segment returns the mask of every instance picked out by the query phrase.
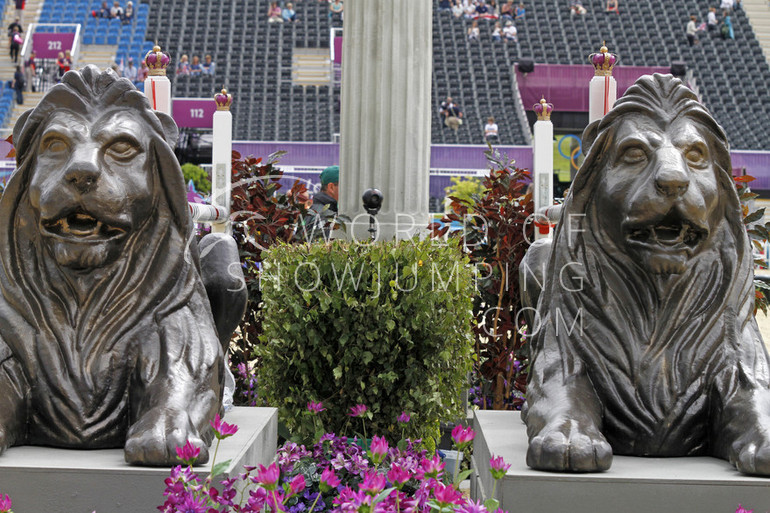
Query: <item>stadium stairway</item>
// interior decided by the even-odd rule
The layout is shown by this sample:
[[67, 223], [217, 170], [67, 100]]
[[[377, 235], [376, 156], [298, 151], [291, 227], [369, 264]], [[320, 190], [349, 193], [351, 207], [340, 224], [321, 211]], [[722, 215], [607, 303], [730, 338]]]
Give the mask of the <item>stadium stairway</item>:
[[770, 4], [765, 0], [742, 0], [742, 4], [751, 25], [763, 51], [766, 59], [770, 64]]

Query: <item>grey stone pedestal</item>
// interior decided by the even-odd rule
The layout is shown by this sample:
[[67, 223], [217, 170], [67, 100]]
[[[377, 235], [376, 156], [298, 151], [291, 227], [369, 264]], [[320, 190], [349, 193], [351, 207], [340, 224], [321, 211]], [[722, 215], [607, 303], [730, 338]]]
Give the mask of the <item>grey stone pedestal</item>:
[[[163, 503], [164, 480], [169, 474], [169, 468], [154, 468], [134, 467], [124, 463], [123, 449], [105, 450], [71, 450], [29, 446], [13, 447], [0, 457], [0, 493], [11, 495], [14, 510], [18, 513], [108, 513], [119, 511], [134, 513], [150, 513]], [[275, 457], [277, 441], [277, 410], [273, 408], [235, 408], [224, 417], [226, 422], [239, 425], [239, 431], [220, 445], [217, 461], [232, 460], [226, 475], [237, 475], [245, 465], [269, 464]], [[205, 479], [211, 469], [210, 465], [194, 467], [201, 479]]]
[[708, 457], [676, 458], [648, 458], [615, 456], [610, 470], [602, 473], [586, 474], [569, 474], [534, 471], [526, 466], [527, 437], [519, 412], [491, 411], [476, 411], [474, 419], [474, 429], [477, 434], [474, 442], [473, 463], [476, 473], [472, 480], [472, 498], [486, 498], [491, 493], [493, 480], [489, 471], [490, 455], [501, 456], [512, 465], [507, 474], [497, 485], [496, 496], [501, 502], [501, 509], [513, 512], [527, 512], [616, 513], [687, 512], [710, 513], [730, 513], [735, 511], [739, 503], [748, 509], [763, 512], [770, 509], [770, 478], [751, 477], [740, 474], [726, 461]]

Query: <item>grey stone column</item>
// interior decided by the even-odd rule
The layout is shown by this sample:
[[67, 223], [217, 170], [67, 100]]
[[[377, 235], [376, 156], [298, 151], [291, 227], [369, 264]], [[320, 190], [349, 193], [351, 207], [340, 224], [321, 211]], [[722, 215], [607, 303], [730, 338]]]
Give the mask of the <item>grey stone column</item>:
[[384, 196], [383, 206], [377, 218], [380, 229], [379, 240], [395, 237], [403, 238], [427, 226], [428, 218], [430, 146], [431, 134], [432, 20], [432, 0], [345, 0], [341, 104], [340, 185], [340, 212], [356, 220], [351, 230], [358, 239], [367, 238], [368, 219], [362, 206], [361, 196], [364, 190], [372, 187], [381, 190]]

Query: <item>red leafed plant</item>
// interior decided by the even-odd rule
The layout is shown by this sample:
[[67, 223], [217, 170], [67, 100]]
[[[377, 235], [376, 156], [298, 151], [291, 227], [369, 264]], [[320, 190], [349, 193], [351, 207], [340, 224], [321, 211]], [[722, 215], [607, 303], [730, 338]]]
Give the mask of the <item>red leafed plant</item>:
[[[755, 248], [760, 251], [764, 251], [765, 244], [770, 238], [770, 223], [761, 223], [765, 213], [764, 207], [750, 213], [750, 208], [748, 203], [757, 198], [758, 194], [751, 192], [750, 188], [748, 184], [756, 179], [753, 176], [747, 175], [733, 177], [741, 201], [744, 219], [743, 221], [747, 228], [748, 234], [751, 241]], [[768, 302], [767, 291], [770, 290], [770, 286], [761, 280], [754, 279], [755, 291], [755, 302], [754, 313], [761, 309], [767, 315], [768, 307]], [[760, 259], [755, 259], [754, 264], [766, 268], [766, 262]]]
[[518, 325], [521, 306], [518, 279], [519, 266], [534, 236], [534, 231], [530, 216], [533, 212], [532, 196], [528, 190], [529, 172], [515, 167], [503, 156], [491, 150], [485, 153], [493, 168], [483, 182], [484, 192], [471, 195], [470, 200], [451, 196], [451, 210], [441, 221], [429, 225], [433, 238], [448, 235], [450, 239], [457, 239], [460, 250], [466, 254], [477, 269], [477, 295], [474, 300], [476, 347], [477, 360], [474, 364], [481, 383], [472, 390], [481, 399], [476, 401], [482, 408], [505, 409], [520, 409], [526, 389], [528, 362], [527, 349]]

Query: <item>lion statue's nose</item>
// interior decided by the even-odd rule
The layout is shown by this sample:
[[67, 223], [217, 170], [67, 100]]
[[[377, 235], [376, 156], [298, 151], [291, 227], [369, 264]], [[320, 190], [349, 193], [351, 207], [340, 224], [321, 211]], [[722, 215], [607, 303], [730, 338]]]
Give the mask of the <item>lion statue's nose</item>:
[[86, 165], [84, 166], [75, 166], [66, 173], [64, 178], [67, 183], [76, 189], [79, 193], [84, 194], [90, 191], [98, 183], [99, 173], [96, 169], [91, 169]]
[[686, 194], [690, 181], [686, 173], [682, 170], [666, 166], [659, 169], [655, 177], [655, 188], [662, 194], [669, 197], [677, 197]]

